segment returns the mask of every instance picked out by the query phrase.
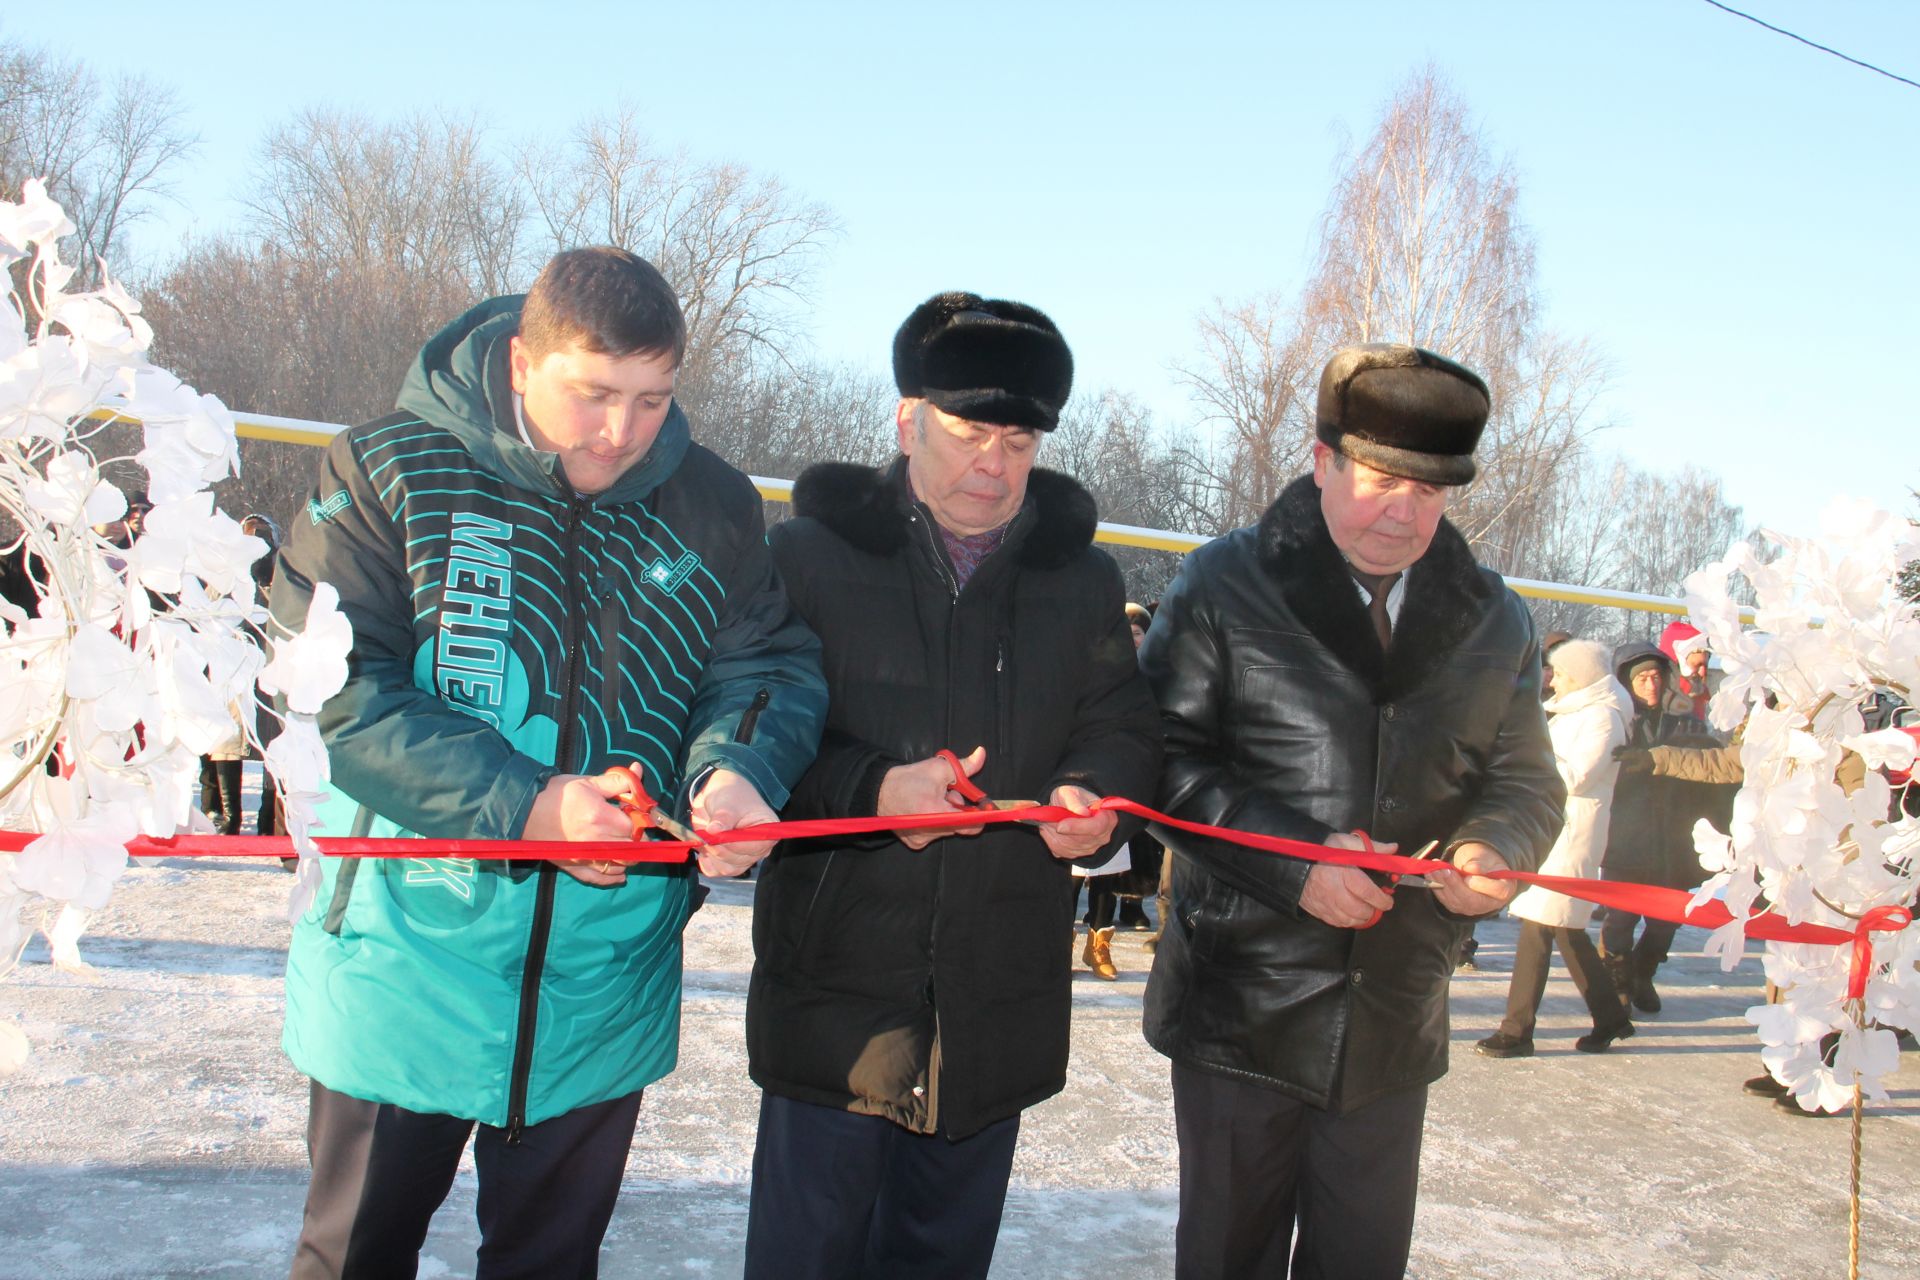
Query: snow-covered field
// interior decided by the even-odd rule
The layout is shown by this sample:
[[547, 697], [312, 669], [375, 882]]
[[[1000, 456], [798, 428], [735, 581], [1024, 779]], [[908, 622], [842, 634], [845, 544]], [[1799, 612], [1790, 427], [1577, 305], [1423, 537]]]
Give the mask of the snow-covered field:
[[[304, 1191], [305, 1084], [278, 1051], [288, 878], [277, 864], [174, 859], [135, 865], [82, 944], [92, 976], [55, 971], [40, 940], [0, 988], [0, 1016], [30, 1036], [34, 1055], [0, 1086], [0, 1278], [249, 1277], [284, 1274]], [[1744, 1009], [1759, 998], [1758, 960], [1727, 976], [1698, 953], [1705, 935], [1687, 929], [1662, 983], [1667, 1008], [1622, 1049], [1595, 1059], [1571, 1050], [1585, 1014], [1561, 970], [1548, 990], [1536, 1059], [1492, 1062], [1470, 1052], [1502, 1010], [1515, 926], [1505, 920], [1482, 925], [1481, 969], [1454, 980], [1454, 1072], [1433, 1090], [1413, 1265], [1415, 1277], [1733, 1277], [1845, 1275], [1847, 1122], [1793, 1118], [1738, 1090], [1759, 1063]], [[1077, 973], [1070, 1089], [1026, 1115], [995, 1277], [1116, 1280], [1169, 1276], [1178, 1173], [1165, 1064], [1139, 1037], [1144, 934], [1119, 935], [1117, 984]], [[757, 1097], [746, 1077], [742, 1031], [752, 885], [723, 883], [691, 924], [680, 1070], [649, 1091], [602, 1270], [610, 1278], [738, 1275]], [[1920, 1276], [1920, 1067], [1909, 1052], [1888, 1105], [1873, 1109], [1866, 1127], [1865, 1276]], [[474, 1240], [471, 1171], [461, 1177], [428, 1242], [423, 1277], [471, 1276]]]

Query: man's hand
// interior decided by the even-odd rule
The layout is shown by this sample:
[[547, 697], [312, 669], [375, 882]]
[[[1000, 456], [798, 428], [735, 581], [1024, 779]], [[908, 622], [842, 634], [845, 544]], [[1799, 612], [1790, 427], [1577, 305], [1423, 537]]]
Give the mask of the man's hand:
[[[1364, 871], [1358, 868], [1321, 863], [1310, 868], [1300, 899], [1300, 907], [1309, 914], [1333, 927], [1353, 929], [1366, 927], [1393, 906], [1393, 898]], [[1328, 847], [1360, 851], [1368, 847], [1359, 837], [1346, 833], [1333, 833], [1322, 842]], [[1392, 853], [1397, 851], [1397, 843], [1375, 843], [1372, 847], [1375, 852]]]
[[[965, 809], [966, 802], [948, 788], [955, 778], [951, 768], [942, 758], [935, 756], [909, 764], [892, 767], [883, 777], [876, 808], [876, 816], [894, 816], [940, 812], [945, 809]], [[936, 839], [948, 836], [967, 836], [977, 834], [985, 828], [979, 826], [943, 830], [927, 829], [897, 832], [901, 842], [911, 849], [921, 850]], [[967, 777], [975, 776], [983, 766], [986, 758], [984, 747], [978, 747], [959, 760]]]
[[[613, 802], [628, 788], [625, 780], [617, 775], [586, 776], [562, 774], [551, 778], [535, 801], [523, 832], [524, 839], [546, 841], [625, 841], [632, 838], [632, 821]], [[612, 887], [626, 882], [626, 864], [606, 861], [555, 862], [556, 867], [582, 882], [597, 887]]]
[[1465, 842], [1451, 856], [1451, 866], [1443, 865], [1427, 877], [1440, 903], [1457, 914], [1472, 916], [1485, 915], [1498, 911], [1514, 896], [1519, 886], [1517, 881], [1487, 879], [1483, 873], [1510, 869], [1501, 855], [1490, 846], [1476, 842]]
[[1052, 805], [1065, 808], [1078, 816], [1053, 823], [1037, 823], [1038, 832], [1054, 857], [1063, 860], [1077, 860], [1094, 854], [1109, 840], [1117, 822], [1117, 812], [1095, 810], [1099, 797], [1079, 786], [1063, 785], [1055, 788], [1050, 801]]
[[[777, 816], [765, 802], [753, 784], [741, 775], [725, 769], [715, 769], [705, 780], [690, 803], [690, 824], [703, 832], [731, 831], [777, 821]], [[777, 842], [770, 840], [710, 846], [699, 853], [699, 869], [706, 875], [720, 877], [737, 876], [765, 857]]]
[[1621, 775], [1650, 774], [1653, 770], [1653, 758], [1649, 749], [1630, 745], [1624, 745], [1613, 749], [1612, 758], [1619, 763]]

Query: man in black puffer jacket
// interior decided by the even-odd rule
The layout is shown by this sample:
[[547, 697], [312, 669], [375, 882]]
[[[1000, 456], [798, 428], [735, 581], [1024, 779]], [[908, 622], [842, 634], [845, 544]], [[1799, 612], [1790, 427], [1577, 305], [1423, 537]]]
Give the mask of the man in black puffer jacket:
[[1499, 909], [1515, 886], [1472, 873], [1536, 867], [1560, 829], [1564, 796], [1540, 707], [1540, 654], [1529, 612], [1441, 517], [1449, 487], [1467, 482], [1489, 405], [1485, 383], [1458, 364], [1411, 346], [1368, 345], [1337, 352], [1320, 380], [1314, 472], [1289, 484], [1261, 521], [1194, 552], [1163, 600], [1140, 657], [1162, 709], [1168, 749], [1161, 808], [1177, 818], [1358, 849], [1362, 830], [1384, 851], [1435, 848], [1437, 871], [1391, 895], [1368, 874], [1157, 829], [1175, 859], [1173, 912], [1157, 952], [1144, 1017], [1148, 1041], [1171, 1058], [1182, 1184], [1175, 1253], [1180, 1277], [1337, 1276], [1358, 1280], [1402, 1275], [1409, 1252], [1427, 1086], [1447, 1070], [1448, 980], [1471, 917]]
[[[812, 467], [795, 485], [795, 517], [774, 528], [770, 546], [797, 610], [821, 638], [831, 702], [823, 746], [784, 810], [789, 819], [903, 814], [963, 807], [950, 790], [956, 770], [935, 753], [948, 748], [989, 797], [1059, 803], [1083, 815], [1097, 796], [1151, 794], [1161, 758], [1159, 720], [1135, 661], [1119, 572], [1093, 545], [1094, 502], [1067, 476], [1031, 468], [1041, 433], [1052, 429], [1071, 382], [1071, 355], [1051, 321], [1031, 307], [958, 293], [939, 295], [913, 312], [894, 341], [901, 458], [882, 470], [835, 464]], [[787, 842], [766, 863], [757, 889], [747, 1031], [751, 1076], [764, 1089], [746, 1250], [748, 1277], [985, 1276], [992, 1255], [1022, 1110], [1064, 1088], [1068, 1048], [1074, 862], [1098, 864], [1129, 832], [1108, 812], [1042, 825], [1008, 824], [935, 838], [929, 833]]]

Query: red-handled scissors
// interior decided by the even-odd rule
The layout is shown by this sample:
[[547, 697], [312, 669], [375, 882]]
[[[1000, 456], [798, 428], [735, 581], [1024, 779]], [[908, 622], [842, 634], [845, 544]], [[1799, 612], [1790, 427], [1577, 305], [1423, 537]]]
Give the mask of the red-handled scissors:
[[993, 800], [967, 776], [958, 756], [953, 751], [944, 749], [936, 753], [937, 758], [944, 760], [953, 772], [954, 779], [947, 787], [948, 792], [959, 797], [960, 802], [955, 806], [964, 809], [989, 810], [1005, 810], [1032, 807], [1038, 803], [1030, 800]]
[[613, 766], [606, 774], [627, 784], [627, 790], [618, 797], [619, 808], [630, 818], [633, 835], [638, 840], [648, 829], [658, 829], [674, 839], [704, 846], [707, 842], [690, 828], [674, 819], [660, 807], [647, 791], [641, 776], [639, 763], [626, 766]]

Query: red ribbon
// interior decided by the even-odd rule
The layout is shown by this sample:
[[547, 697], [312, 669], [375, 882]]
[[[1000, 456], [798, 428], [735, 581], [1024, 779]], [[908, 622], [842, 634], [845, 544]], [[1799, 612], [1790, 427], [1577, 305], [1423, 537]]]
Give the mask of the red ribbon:
[[[659, 863], [683, 863], [701, 842], [672, 839], [641, 839], [637, 830], [633, 840], [613, 842], [434, 840], [415, 838], [317, 838], [314, 842], [326, 856]], [[1037, 805], [1014, 809], [973, 809], [882, 817], [788, 821], [696, 834], [708, 845], [991, 825], [1010, 822], [1050, 823], [1081, 816], [1062, 806]], [[1647, 917], [1716, 930], [1735, 918], [1724, 902], [1715, 899], [1691, 908], [1692, 892], [1625, 881], [1597, 880], [1504, 870], [1479, 873], [1483, 878], [1518, 882]], [[1374, 851], [1337, 849], [1313, 843], [1180, 820], [1120, 796], [1099, 800], [1096, 810], [1130, 813], [1163, 826], [1275, 854], [1400, 876], [1423, 875], [1435, 869], [1434, 861]], [[1912, 912], [1903, 906], [1884, 906], [1867, 911], [1852, 930], [1813, 923], [1792, 924], [1772, 912], [1747, 917], [1745, 934], [1759, 940], [1852, 947], [1848, 999], [1862, 998], [1873, 967], [1872, 933], [1900, 931], [1912, 922]], [[126, 843], [127, 852], [134, 857], [288, 857], [296, 852], [289, 837], [191, 835], [166, 838], [140, 837]], [[22, 851], [38, 834], [0, 831], [0, 853]]]

